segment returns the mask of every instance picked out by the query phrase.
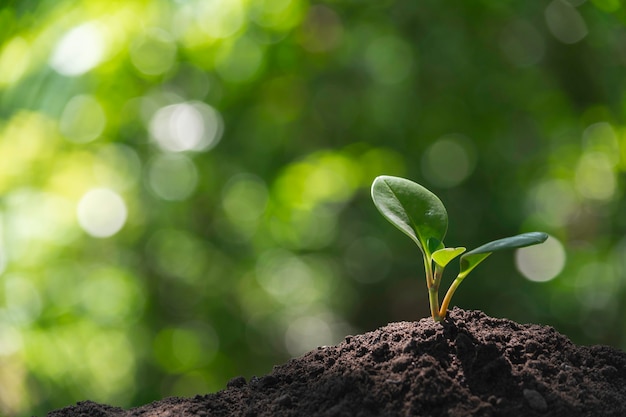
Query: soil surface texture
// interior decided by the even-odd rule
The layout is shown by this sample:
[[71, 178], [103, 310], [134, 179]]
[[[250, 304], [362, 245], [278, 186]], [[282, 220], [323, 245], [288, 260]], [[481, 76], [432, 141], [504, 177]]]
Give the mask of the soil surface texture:
[[273, 369], [269, 374], [247, 380], [242, 377], [233, 378], [221, 392], [189, 398], [168, 398], [141, 407], [125, 410], [88, 401], [49, 413], [48, 417], [80, 417], [251, 416], [359, 416], [427, 416], [431, 417], [482, 416], [524, 417], [541, 416], [573, 417], [580, 416], [626, 416], [626, 353], [606, 346], [578, 346], [551, 327], [519, 324], [509, 320], [492, 318], [479, 311], [470, 311], [454, 308], [443, 323], [435, 323], [430, 317], [417, 322], [393, 323], [374, 331], [346, 338], [336, 346], [320, 347]]

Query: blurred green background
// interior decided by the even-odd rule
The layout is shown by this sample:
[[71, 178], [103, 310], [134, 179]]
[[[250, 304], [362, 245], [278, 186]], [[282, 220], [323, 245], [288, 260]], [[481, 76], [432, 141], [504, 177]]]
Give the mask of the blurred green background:
[[346, 335], [372, 330], [391, 321], [416, 320], [429, 315], [421, 256], [414, 244], [380, 216], [370, 200], [369, 187], [375, 175], [401, 175], [421, 183], [441, 197], [450, 214], [447, 245], [472, 248], [492, 239], [532, 230], [549, 232], [551, 239], [542, 246], [492, 256], [460, 288], [452, 303], [467, 309], [480, 309], [493, 316], [551, 325], [581, 344], [606, 344], [625, 349], [626, 200], [624, 194], [626, 163], [626, 9], [619, 0], [514, 2], [506, 0], [457, 1], [255, 0], [64, 1], [6, 0], [0, 4], [0, 412], [8, 417], [40, 414], [87, 399], [131, 408], [171, 395], [190, 396], [222, 389], [231, 377], [257, 375], [316, 346], [337, 343]]

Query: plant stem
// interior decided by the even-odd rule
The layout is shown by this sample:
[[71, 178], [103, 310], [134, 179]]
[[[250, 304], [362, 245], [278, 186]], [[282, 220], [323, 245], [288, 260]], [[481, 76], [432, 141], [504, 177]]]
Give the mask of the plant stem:
[[424, 254], [423, 258], [424, 262], [427, 285], [429, 289], [434, 285], [434, 280], [432, 268], [432, 261], [429, 255], [425, 254]]
[[442, 317], [440, 315], [439, 310], [438, 291], [436, 288], [432, 287], [430, 288], [429, 289], [429, 299], [431, 310], [431, 314], [435, 322], [437, 322], [441, 321]]
[[450, 286], [442, 302], [441, 308], [438, 313], [440, 319], [444, 319], [446, 315], [449, 304], [454, 293], [466, 275], [459, 274]]
[[436, 264], [435, 266], [434, 275], [433, 285], [438, 289], [440, 286], [441, 281], [443, 273], [443, 268]]
[[431, 312], [432, 318], [437, 322], [441, 320], [439, 312], [439, 304], [438, 295], [439, 281], [437, 278], [436, 272], [433, 276], [432, 261], [430, 256], [425, 255], [424, 260], [426, 275], [427, 284], [429, 296], [429, 301]]

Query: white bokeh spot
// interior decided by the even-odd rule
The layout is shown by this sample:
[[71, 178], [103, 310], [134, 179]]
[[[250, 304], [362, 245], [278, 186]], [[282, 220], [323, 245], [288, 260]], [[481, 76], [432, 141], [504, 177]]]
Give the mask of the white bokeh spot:
[[561, 273], [565, 265], [566, 259], [566, 253], [560, 241], [550, 235], [547, 240], [542, 244], [517, 249], [515, 253], [515, 262], [518, 269], [524, 277], [531, 281], [538, 282], [546, 282], [551, 280]]
[[103, 59], [106, 45], [105, 38], [101, 30], [95, 22], [87, 22], [72, 29], [65, 34], [57, 44], [48, 63], [54, 70], [63, 75], [70, 76], [77, 76], [83, 74], [97, 66]]
[[109, 189], [103, 188], [89, 190], [80, 200], [77, 207], [77, 215], [79, 224], [84, 231], [93, 237], [104, 238], [112, 236], [121, 230], [125, 223], [127, 218], [127, 210], [125, 202], [120, 195]]
[[203, 103], [196, 102], [169, 105], [161, 108], [155, 112], [149, 124], [149, 131], [159, 147], [163, 150], [171, 152], [200, 151], [208, 150], [217, 144], [220, 139], [223, 128], [223, 123], [220, 114], [213, 108]]

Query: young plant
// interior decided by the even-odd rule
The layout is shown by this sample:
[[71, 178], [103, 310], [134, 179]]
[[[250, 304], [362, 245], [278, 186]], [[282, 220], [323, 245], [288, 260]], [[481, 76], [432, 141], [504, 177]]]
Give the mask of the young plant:
[[[389, 176], [379, 176], [373, 182], [371, 192], [374, 204], [383, 216], [414, 241], [422, 252], [425, 268], [431, 313], [434, 320], [439, 321], [445, 318], [449, 304], [454, 293], [463, 280], [474, 268], [495, 251], [523, 247], [543, 243], [549, 235], [541, 232], [532, 232], [492, 241], [466, 253], [466, 247], [445, 247], [443, 241], [447, 231], [448, 223], [447, 211], [439, 198], [424, 187], [407, 179]], [[461, 254], [460, 261], [460, 271], [446, 293], [440, 307], [438, 294], [444, 269], [450, 262]]]

